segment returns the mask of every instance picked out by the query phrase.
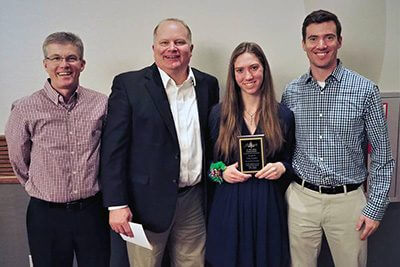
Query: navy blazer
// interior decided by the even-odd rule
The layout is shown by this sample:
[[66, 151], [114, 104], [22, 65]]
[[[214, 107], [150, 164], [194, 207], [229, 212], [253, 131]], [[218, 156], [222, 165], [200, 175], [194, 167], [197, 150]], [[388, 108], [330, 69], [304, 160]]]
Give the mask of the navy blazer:
[[[105, 207], [128, 204], [133, 214], [133, 221], [143, 224], [145, 229], [155, 232], [163, 232], [169, 228], [175, 211], [180, 173], [180, 150], [176, 131], [167, 96], [157, 66], [154, 64], [141, 70], [124, 73], [114, 77], [111, 94], [109, 99], [107, 121], [103, 131], [101, 147], [100, 182]], [[219, 101], [219, 86], [216, 78], [192, 68], [196, 81], [195, 89], [199, 115], [203, 153], [203, 180], [206, 175], [206, 161], [205, 154], [210, 148], [206, 138], [207, 130], [207, 119], [212, 107]]]

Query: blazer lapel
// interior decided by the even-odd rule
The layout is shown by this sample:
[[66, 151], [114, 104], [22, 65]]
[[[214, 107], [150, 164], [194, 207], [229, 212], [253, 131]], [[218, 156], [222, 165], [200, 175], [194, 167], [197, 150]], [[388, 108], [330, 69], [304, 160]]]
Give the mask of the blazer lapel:
[[173, 118], [167, 96], [164, 88], [162, 82], [159, 72], [155, 64], [150, 67], [146, 77], [148, 80], [145, 85], [149, 93], [152, 98], [157, 109], [159, 113], [163, 119], [169, 131], [177, 143], [178, 143], [177, 135]]
[[204, 139], [205, 134], [205, 130], [207, 126], [208, 114], [208, 89], [205, 83], [203, 75], [202, 75], [193, 69], [193, 72], [195, 76], [196, 82], [195, 90], [196, 94], [197, 104], [198, 109], [200, 126], [202, 138], [202, 144]]

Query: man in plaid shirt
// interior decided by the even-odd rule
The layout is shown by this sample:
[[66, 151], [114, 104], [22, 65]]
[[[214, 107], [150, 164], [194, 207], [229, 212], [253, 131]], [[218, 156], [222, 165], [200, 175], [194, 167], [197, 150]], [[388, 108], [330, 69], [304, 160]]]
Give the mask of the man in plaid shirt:
[[5, 129], [11, 163], [16, 176], [30, 197], [26, 220], [29, 245], [34, 267], [54, 267], [73, 266], [74, 253], [79, 266], [89, 266], [104, 267], [109, 266], [110, 252], [110, 236], [107, 211], [103, 206], [98, 180], [100, 139], [107, 112], [107, 96], [93, 90], [84, 87], [79, 84], [79, 77], [85, 66], [83, 41], [76, 35], [68, 32], [58, 32], [48, 35], [43, 44], [43, 65], [49, 77], [45, 82], [43, 88], [13, 103], [11, 113]]
[[[322, 231], [325, 234], [336, 266], [366, 266], [367, 258], [367, 239], [378, 227], [388, 203], [387, 196], [394, 164], [389, 143], [387, 127], [378, 88], [373, 82], [350, 70], [345, 68], [337, 57], [337, 53], [342, 44], [341, 26], [336, 15], [323, 10], [311, 12], [304, 20], [302, 30], [303, 39], [302, 44], [310, 63], [310, 70], [287, 86], [282, 97], [282, 102], [294, 112], [296, 123], [296, 147], [293, 159], [293, 166], [297, 175], [285, 194], [288, 204], [288, 216], [290, 247], [293, 266], [316, 266], [321, 244]], [[368, 141], [372, 146], [371, 163], [368, 174], [366, 154]], [[367, 200], [364, 194], [362, 184], [367, 178], [369, 173], [369, 192]]]

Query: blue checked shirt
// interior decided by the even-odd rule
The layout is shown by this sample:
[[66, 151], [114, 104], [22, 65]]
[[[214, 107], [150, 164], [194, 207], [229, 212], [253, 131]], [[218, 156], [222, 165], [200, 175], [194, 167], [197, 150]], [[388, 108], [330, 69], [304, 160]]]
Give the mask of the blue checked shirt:
[[308, 73], [293, 81], [286, 87], [282, 97], [282, 103], [289, 107], [294, 113], [296, 126], [296, 146], [293, 159], [293, 168], [299, 177], [315, 185], [336, 185], [360, 183], [364, 182], [369, 174], [366, 165], [367, 142], [371, 143], [372, 148], [369, 183], [369, 195], [367, 204], [363, 211], [364, 215], [375, 220], [381, 220], [388, 203], [388, 195], [394, 163], [391, 153], [386, 122], [379, 92], [378, 87], [369, 80], [346, 68], [338, 60], [338, 66], [326, 80], [325, 88], [321, 88], [313, 77]]

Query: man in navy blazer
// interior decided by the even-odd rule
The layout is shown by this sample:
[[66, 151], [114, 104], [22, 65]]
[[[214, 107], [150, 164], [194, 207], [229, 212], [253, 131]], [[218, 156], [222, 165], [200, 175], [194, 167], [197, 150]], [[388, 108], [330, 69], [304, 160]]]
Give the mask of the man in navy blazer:
[[141, 70], [124, 73], [115, 77], [109, 101], [107, 122], [102, 136], [101, 167], [100, 178], [105, 206], [109, 208], [109, 224], [115, 232], [133, 236], [128, 221], [141, 223], [154, 250], [150, 250], [128, 243], [128, 252], [130, 264], [136, 266], [160, 266], [165, 249], [168, 248], [169, 256], [172, 266], [204, 266], [205, 234], [204, 197], [206, 170], [206, 155], [211, 151], [206, 139], [207, 118], [212, 106], [219, 102], [219, 89], [217, 79], [189, 66], [193, 48], [190, 28], [180, 19], [165, 19], [158, 24], [154, 30], [153, 48], [155, 63]]

